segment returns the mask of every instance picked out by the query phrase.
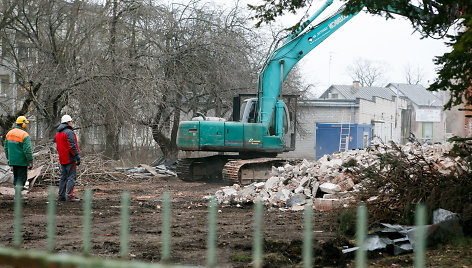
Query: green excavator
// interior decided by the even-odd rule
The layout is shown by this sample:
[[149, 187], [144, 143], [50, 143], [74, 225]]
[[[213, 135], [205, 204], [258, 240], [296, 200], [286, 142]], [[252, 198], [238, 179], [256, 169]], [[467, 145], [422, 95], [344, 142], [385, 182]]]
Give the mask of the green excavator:
[[178, 159], [177, 174], [179, 178], [185, 181], [197, 181], [211, 179], [222, 179], [231, 184], [236, 183], [245, 185], [257, 181], [266, 181], [271, 175], [272, 167], [282, 165], [291, 159], [276, 158], [278, 154], [295, 150], [296, 119], [295, 121], [297, 102], [295, 94], [286, 96], [281, 93], [284, 80], [295, 65], [306, 55], [357, 14], [344, 15], [344, 6], [331, 16], [314, 26], [308, 27], [333, 1], [328, 0], [306, 21], [297, 29], [279, 41], [264, 63], [258, 77], [258, 85], [257, 92], [254, 97], [243, 100], [240, 108], [241, 99], [244, 95], [235, 97], [233, 105], [233, 121], [226, 121], [220, 118], [208, 117], [201, 114], [193, 120], [180, 122], [177, 144], [181, 151], [218, 152], [210, 156]]

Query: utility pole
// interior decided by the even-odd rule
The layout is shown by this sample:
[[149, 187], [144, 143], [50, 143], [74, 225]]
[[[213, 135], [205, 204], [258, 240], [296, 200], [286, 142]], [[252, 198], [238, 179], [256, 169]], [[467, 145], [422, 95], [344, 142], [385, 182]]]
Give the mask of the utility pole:
[[329, 54], [329, 62], [328, 77], [328, 85], [331, 85], [331, 71], [332, 59], [334, 52], [330, 51]]

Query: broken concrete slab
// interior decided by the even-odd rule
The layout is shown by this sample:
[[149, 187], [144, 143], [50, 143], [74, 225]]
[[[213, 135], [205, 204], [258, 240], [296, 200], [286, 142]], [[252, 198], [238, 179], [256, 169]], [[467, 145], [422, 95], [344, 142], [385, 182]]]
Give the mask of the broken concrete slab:
[[264, 188], [267, 189], [273, 189], [278, 186], [279, 182], [280, 182], [280, 178], [275, 176], [273, 176], [269, 178], [265, 183]]
[[13, 196], [15, 195], [15, 189], [12, 187], [0, 187], [0, 195], [4, 195]]
[[306, 203], [306, 196], [304, 194], [301, 193], [295, 194], [285, 202], [288, 207], [292, 207], [296, 205], [302, 205]]
[[327, 182], [320, 184], [319, 189], [323, 192], [333, 194], [339, 192], [341, 192], [341, 187], [339, 185]]
[[440, 208], [433, 211], [433, 224], [437, 224], [446, 221], [455, 220], [455, 219], [459, 220], [459, 215], [450, 211]]
[[377, 235], [368, 235], [365, 242], [365, 249], [369, 251], [372, 251], [386, 249], [387, 245], [387, 243]]
[[3, 183], [13, 183], [13, 172], [11, 171], [11, 167], [7, 165], [0, 165], [0, 184]]

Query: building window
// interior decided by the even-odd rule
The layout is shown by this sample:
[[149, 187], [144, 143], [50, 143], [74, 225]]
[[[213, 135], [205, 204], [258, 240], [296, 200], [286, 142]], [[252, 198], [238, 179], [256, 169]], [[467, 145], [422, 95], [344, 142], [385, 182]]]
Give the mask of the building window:
[[333, 94], [335, 93], [331, 94], [331, 98], [334, 99], [338, 99], [338, 94]]
[[0, 94], [7, 94], [9, 91], [9, 81], [8, 76], [0, 76]]
[[2, 38], [1, 51], [1, 55], [2, 57], [6, 57], [8, 55], [9, 49], [8, 51], [9, 46], [8, 42], [6, 38]]
[[18, 45], [18, 57], [20, 60], [35, 61], [35, 57], [34, 50], [32, 45], [24, 42], [19, 42]]
[[425, 139], [432, 139], [433, 137], [433, 123], [431, 122], [423, 122], [422, 125], [422, 138]]

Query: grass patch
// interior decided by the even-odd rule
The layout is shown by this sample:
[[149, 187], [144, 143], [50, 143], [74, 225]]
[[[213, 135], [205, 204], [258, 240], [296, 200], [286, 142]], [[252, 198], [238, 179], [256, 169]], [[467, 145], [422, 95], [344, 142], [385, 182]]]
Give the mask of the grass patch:
[[235, 262], [250, 262], [252, 260], [251, 256], [247, 255], [249, 254], [238, 253], [234, 253], [233, 258], [232, 256], [232, 261]]

